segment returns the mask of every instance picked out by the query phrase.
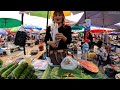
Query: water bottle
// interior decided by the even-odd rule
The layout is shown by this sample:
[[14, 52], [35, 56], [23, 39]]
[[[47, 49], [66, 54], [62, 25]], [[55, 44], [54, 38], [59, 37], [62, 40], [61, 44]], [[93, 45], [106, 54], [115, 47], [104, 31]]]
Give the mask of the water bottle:
[[82, 48], [78, 46], [77, 49], [77, 59], [80, 60], [81, 60], [82, 53], [81, 49]]
[[89, 50], [89, 44], [88, 43], [84, 43], [83, 46], [83, 52], [88, 52]]
[[87, 59], [87, 54], [89, 50], [89, 44], [88, 43], [84, 43], [82, 48], [83, 50], [82, 49], [83, 53], [83, 57], [86, 61]]
[[43, 59], [46, 60], [47, 55], [46, 51], [43, 55]]

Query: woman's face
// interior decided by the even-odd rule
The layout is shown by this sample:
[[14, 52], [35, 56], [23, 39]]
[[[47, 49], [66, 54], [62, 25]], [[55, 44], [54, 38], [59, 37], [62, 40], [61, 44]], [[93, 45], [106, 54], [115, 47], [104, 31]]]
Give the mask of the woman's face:
[[55, 23], [62, 23], [63, 19], [63, 14], [59, 13], [55, 13], [53, 16], [53, 19]]

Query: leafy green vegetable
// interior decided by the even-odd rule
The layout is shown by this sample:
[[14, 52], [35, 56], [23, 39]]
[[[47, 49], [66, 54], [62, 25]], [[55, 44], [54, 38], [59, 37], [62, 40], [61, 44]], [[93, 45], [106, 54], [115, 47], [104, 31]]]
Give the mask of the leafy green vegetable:
[[41, 79], [46, 79], [49, 73], [50, 66], [48, 66], [46, 70], [44, 72], [41, 77]]

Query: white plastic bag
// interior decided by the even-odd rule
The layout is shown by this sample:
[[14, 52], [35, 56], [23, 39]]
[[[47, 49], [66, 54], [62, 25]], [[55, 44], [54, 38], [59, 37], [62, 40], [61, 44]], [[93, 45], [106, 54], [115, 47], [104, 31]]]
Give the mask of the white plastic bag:
[[47, 60], [49, 65], [52, 66], [53, 66], [53, 62], [52, 64], [51, 61], [50, 57], [46, 57], [46, 61]]
[[36, 60], [31, 64], [33, 65], [35, 69], [41, 70], [45, 70], [48, 66], [48, 61], [44, 60]]
[[53, 23], [52, 25], [51, 23], [51, 35], [54, 42], [56, 42], [55, 37], [55, 36], [58, 32], [58, 24], [57, 23]]
[[70, 56], [66, 56], [61, 63], [61, 67], [62, 69], [73, 70], [76, 68], [77, 68], [78, 64], [79, 63]]

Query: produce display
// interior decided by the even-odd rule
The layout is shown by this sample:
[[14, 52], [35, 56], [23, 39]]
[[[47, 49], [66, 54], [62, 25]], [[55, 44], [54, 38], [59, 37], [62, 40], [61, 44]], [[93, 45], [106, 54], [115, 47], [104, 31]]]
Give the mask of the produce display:
[[40, 79], [94, 79], [99, 78], [97, 79], [106, 78], [104, 74], [102, 72], [94, 73], [90, 74], [92, 73], [87, 73], [83, 70], [85, 69], [79, 68], [77, 68], [73, 70], [65, 70], [59, 67], [48, 67], [42, 75]]
[[21, 64], [15, 63], [8, 64], [7, 66], [3, 67], [0, 68], [0, 78], [3, 79], [37, 79], [37, 76], [33, 73], [35, 73], [35, 71], [33, 67], [33, 66], [30, 65], [26, 62], [22, 62]]
[[4, 72], [2, 73], [1, 77], [3, 78], [7, 78], [7, 77], [18, 65], [19, 64], [14, 64], [13, 66], [8, 69]]
[[23, 62], [15, 68], [12, 72], [11, 74], [15, 79], [19, 78], [20, 75], [25, 69], [28, 65], [28, 63], [27, 62]]
[[46, 67], [48, 68], [43, 72], [41, 79], [46, 79], [48, 75], [50, 70], [50, 66]]
[[92, 59], [96, 59], [97, 57], [96, 53], [89, 52], [87, 56], [88, 58]]
[[28, 75], [26, 78], [27, 79], [31, 79], [35, 72], [35, 70], [32, 70]]
[[0, 67], [2, 67], [3, 63], [3, 62], [0, 58]]
[[92, 72], [97, 73], [99, 72], [99, 69], [93, 62], [85, 60], [79, 60], [79, 65], [88, 70]]
[[3, 72], [4, 72], [8, 69], [14, 65], [14, 63], [12, 63], [4, 67], [1, 67], [0, 70], [0, 76], [1, 76]]
[[32, 71], [33, 67], [34, 66], [28, 65], [26, 69], [25, 67], [25, 69], [20, 76], [19, 80], [20, 79], [25, 79], [27, 76], [27, 74], [28, 76], [31, 71]]

